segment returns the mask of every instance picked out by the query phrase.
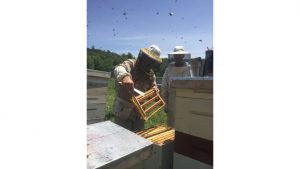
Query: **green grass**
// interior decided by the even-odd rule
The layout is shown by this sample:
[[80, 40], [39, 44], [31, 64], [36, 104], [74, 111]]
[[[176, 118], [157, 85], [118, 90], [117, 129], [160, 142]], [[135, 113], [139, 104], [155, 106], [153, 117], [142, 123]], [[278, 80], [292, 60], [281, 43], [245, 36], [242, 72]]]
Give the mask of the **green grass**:
[[114, 78], [110, 78], [108, 81], [108, 85], [106, 99], [106, 113], [105, 117], [107, 120], [111, 120], [114, 121], [113, 116], [114, 118], [113, 110], [113, 106], [115, 98], [116, 93], [115, 88], [115, 80]]
[[[114, 78], [110, 78], [108, 82], [108, 86], [106, 100], [106, 116], [105, 116], [107, 120], [111, 120], [114, 121], [114, 116], [112, 111], [115, 98], [116, 93], [115, 88], [115, 80]], [[161, 110], [150, 118], [146, 123], [145, 121], [145, 128], [148, 128], [153, 126], [162, 125], [166, 125], [166, 123], [167, 117], [165, 112], [163, 111], [165, 110]]]

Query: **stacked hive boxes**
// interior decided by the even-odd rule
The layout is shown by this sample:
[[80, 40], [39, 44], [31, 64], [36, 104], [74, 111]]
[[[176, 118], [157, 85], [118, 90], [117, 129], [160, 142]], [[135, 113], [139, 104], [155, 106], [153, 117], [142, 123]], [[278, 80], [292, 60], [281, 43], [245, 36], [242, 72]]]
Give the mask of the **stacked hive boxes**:
[[174, 160], [174, 169], [186, 168], [193, 169], [208, 169], [212, 168], [213, 162], [213, 82], [212, 78], [196, 77], [198, 78], [173, 78], [171, 84], [171, 89], [168, 97], [169, 97], [171, 109], [173, 116], [173, 122], [176, 132], [175, 131]]
[[147, 160], [145, 160], [144, 165], [144, 169], [173, 169], [173, 154], [174, 144], [173, 139], [174, 141], [175, 132], [174, 128], [162, 126], [156, 126], [158, 127], [153, 127], [142, 131], [137, 133], [139, 135], [154, 143], [153, 147], [152, 156]]
[[90, 124], [102, 121], [104, 121], [105, 113], [106, 100], [106, 96], [108, 80], [110, 77], [110, 72], [106, 72], [88, 69], [87, 72], [87, 124]]

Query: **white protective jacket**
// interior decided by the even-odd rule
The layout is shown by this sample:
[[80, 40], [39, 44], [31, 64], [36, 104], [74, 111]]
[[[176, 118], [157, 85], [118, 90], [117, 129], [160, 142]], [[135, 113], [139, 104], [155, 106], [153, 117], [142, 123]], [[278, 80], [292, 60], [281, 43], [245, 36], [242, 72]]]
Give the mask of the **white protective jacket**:
[[192, 71], [191, 66], [187, 63], [185, 63], [185, 66], [181, 67], [176, 67], [174, 63], [174, 62], [169, 64], [165, 71], [162, 79], [161, 94], [163, 98], [166, 103], [166, 108], [167, 110], [168, 102], [168, 92], [170, 85], [171, 81], [170, 80], [171, 77], [192, 77]]

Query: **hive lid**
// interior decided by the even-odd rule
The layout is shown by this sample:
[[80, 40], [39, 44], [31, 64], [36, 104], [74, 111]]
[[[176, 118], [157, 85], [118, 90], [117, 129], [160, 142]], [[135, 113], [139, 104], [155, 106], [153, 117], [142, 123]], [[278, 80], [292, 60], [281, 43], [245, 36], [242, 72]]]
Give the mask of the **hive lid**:
[[[150, 157], [151, 155], [151, 150], [152, 142], [149, 141], [122, 127], [110, 121], [103, 122], [92, 124], [87, 127], [87, 169], [105, 168], [109, 166], [117, 167], [123, 162], [129, 165], [133, 165], [137, 163]], [[135, 158], [129, 158], [133, 156]]]

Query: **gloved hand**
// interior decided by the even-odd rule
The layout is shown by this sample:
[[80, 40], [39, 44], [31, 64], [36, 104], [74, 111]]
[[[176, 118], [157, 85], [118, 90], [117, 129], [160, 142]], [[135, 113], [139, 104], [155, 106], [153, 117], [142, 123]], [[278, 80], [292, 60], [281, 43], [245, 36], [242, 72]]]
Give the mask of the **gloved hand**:
[[125, 76], [122, 80], [122, 85], [126, 87], [129, 91], [133, 93], [134, 87], [134, 83], [130, 76]]

